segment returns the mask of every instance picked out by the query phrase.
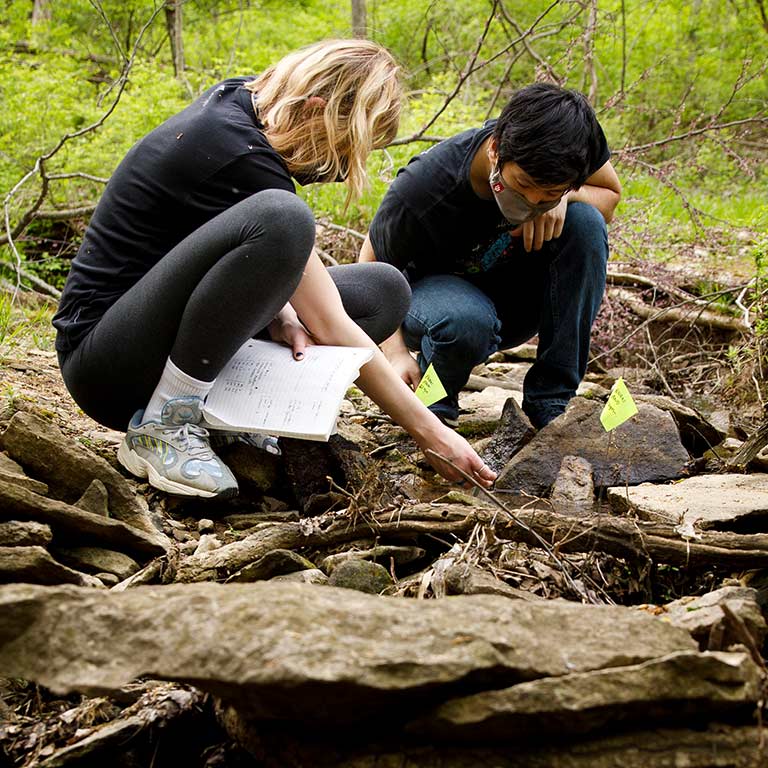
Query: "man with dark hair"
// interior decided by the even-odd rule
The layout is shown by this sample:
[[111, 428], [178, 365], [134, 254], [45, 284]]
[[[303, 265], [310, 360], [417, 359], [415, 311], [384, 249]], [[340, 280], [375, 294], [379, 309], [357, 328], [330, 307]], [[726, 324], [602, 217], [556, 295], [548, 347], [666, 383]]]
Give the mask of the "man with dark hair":
[[[387, 262], [405, 271], [413, 291], [411, 308], [400, 331], [382, 344], [383, 351], [405, 381], [414, 388], [431, 362], [448, 394], [431, 408], [447, 425], [458, 425], [458, 395], [474, 367], [498, 349], [515, 346], [539, 334], [537, 358], [525, 378], [523, 408], [535, 427], [541, 428], [564, 411], [586, 371], [591, 329], [603, 297], [608, 250], [606, 227], [619, 200], [622, 187], [611, 164], [607, 141], [591, 107], [581, 93], [547, 84], [533, 84], [516, 92], [497, 119], [447, 139], [413, 158], [394, 180], [374, 217], [359, 260]], [[408, 349], [419, 352], [415, 360]]]

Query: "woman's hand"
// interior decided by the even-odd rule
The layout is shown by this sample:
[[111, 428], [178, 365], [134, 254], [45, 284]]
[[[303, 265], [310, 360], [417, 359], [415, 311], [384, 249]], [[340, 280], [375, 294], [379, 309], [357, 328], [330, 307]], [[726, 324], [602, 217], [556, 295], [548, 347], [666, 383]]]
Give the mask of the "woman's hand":
[[268, 327], [269, 334], [272, 340], [290, 346], [295, 360], [301, 360], [304, 356], [306, 346], [314, 343], [312, 337], [300, 321], [296, 312], [289, 303], [281, 310]]
[[[447, 480], [455, 482], [466, 482], [466, 479], [456, 468], [461, 470], [483, 487], [490, 488], [496, 478], [496, 473], [488, 467], [463, 437], [441, 423], [435, 418], [438, 426], [425, 438], [416, 440], [431, 466]], [[439, 458], [446, 458], [450, 463]]]

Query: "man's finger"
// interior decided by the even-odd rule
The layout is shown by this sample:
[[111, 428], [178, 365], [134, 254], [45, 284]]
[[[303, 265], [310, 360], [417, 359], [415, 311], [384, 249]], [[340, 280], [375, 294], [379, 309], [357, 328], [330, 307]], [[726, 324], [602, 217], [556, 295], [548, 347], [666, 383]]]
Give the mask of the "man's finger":
[[523, 229], [523, 234], [524, 248], [526, 252], [530, 252], [532, 248], [533, 243], [534, 229], [534, 225], [532, 221], [524, 222]]

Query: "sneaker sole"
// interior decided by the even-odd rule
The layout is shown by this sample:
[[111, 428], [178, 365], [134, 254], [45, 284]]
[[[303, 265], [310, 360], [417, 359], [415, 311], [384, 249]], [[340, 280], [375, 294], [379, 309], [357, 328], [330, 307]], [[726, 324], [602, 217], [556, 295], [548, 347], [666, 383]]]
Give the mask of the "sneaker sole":
[[150, 463], [128, 448], [124, 440], [118, 448], [117, 457], [121, 465], [134, 475], [141, 478], [146, 478], [151, 486], [168, 493], [176, 495], [210, 498], [229, 498], [235, 496], [238, 492], [236, 488], [227, 489], [219, 493], [198, 489], [172, 481], [160, 475]]

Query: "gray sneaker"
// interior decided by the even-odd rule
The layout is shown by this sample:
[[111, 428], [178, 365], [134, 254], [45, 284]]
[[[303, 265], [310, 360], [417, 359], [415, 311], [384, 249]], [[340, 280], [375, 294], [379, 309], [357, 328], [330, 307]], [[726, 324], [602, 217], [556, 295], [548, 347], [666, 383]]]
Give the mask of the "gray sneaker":
[[200, 426], [202, 401], [194, 396], [169, 400], [162, 409], [161, 422], [149, 421], [142, 423], [143, 411], [138, 411], [133, 417], [118, 451], [118, 461], [135, 476], [147, 479], [152, 486], [168, 493], [187, 496], [230, 498], [238, 493], [237, 481], [229, 469], [210, 448], [208, 431]]
[[278, 438], [260, 433], [224, 430], [208, 426], [210, 443], [214, 448], [219, 449], [232, 444], [239, 443], [262, 450], [274, 455], [281, 455], [282, 452], [278, 442]]

